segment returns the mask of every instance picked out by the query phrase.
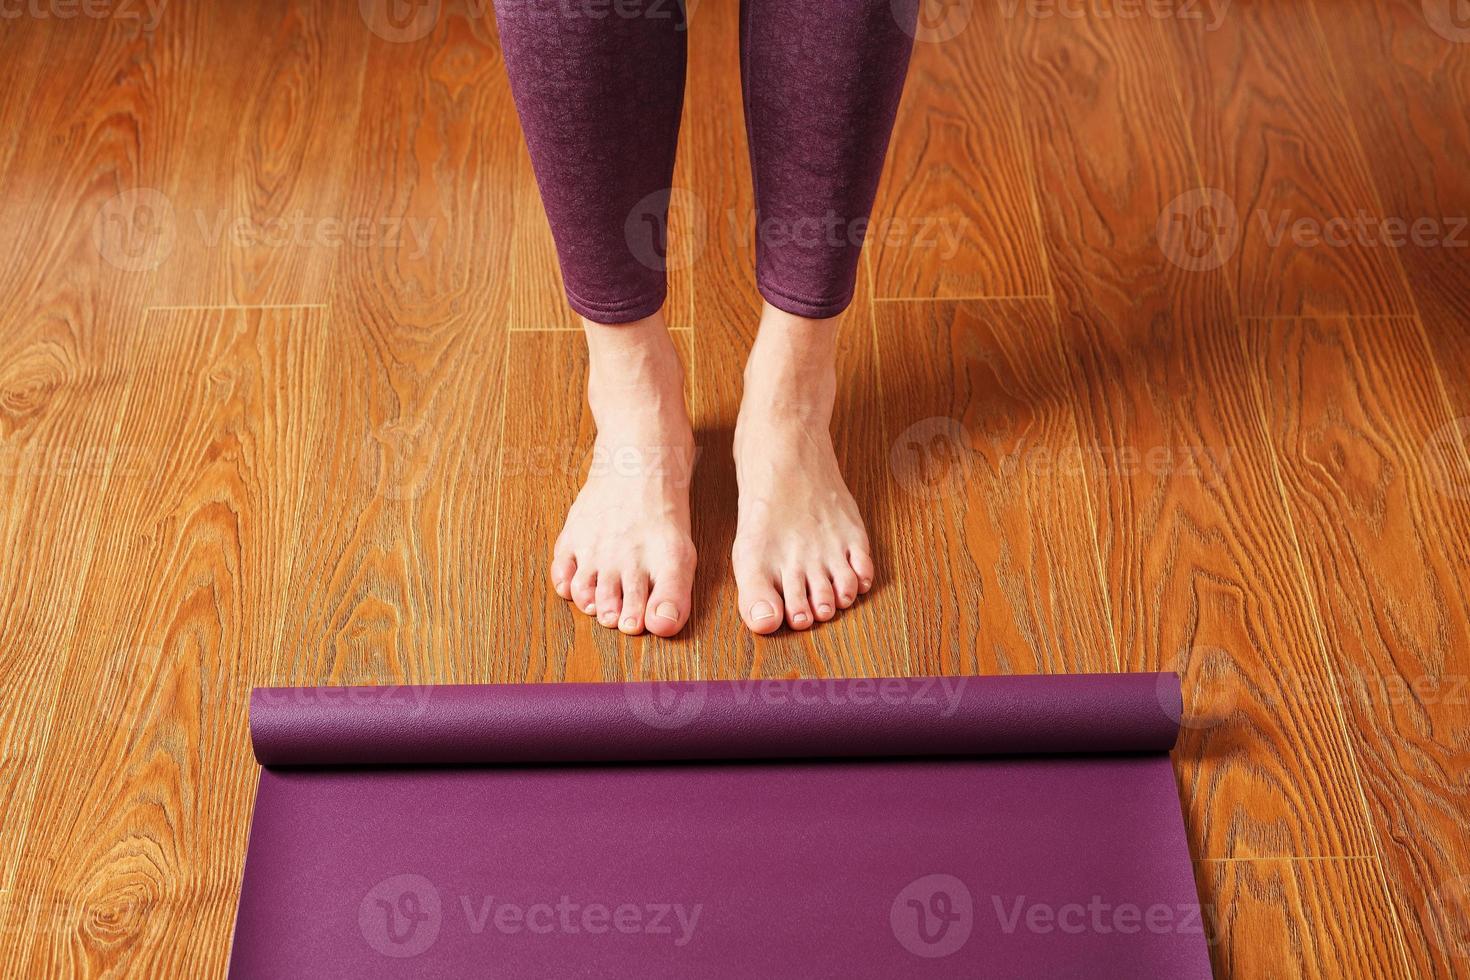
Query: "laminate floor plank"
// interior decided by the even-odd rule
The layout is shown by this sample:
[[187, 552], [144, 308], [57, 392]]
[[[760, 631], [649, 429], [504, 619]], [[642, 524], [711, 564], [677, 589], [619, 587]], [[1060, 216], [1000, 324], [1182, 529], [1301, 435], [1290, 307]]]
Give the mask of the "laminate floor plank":
[[895, 127], [869, 238], [877, 297], [957, 298], [1048, 295], [1050, 287], [1041, 240], [1030, 161], [1021, 132], [1007, 46], [996, 41], [1003, 36], [1007, 17], [1022, 16], [1014, 5], [983, 3], [943, 7], [952, 19], [932, 20], [932, 9], [923, 5], [904, 96]]
[[1413, 306], [1388, 239], [1383, 238], [1377, 197], [1346, 108], [1338, 96], [1333, 64], [1322, 43], [1309, 3], [1262, 0], [1208, 0], [1198, 6], [1199, 18], [1171, 17], [1159, 19], [1176, 52], [1181, 92], [1209, 198], [1200, 197], [1194, 212], [1176, 215], [1177, 221], [1221, 220], [1219, 248], [1243, 315], [1300, 315], [1313, 313], [1384, 314], [1413, 313]]
[[1414, 976], [1453, 976], [1452, 958], [1470, 954], [1470, 925], [1454, 914], [1457, 882], [1470, 882], [1470, 600], [1462, 589], [1470, 568], [1470, 496], [1444, 492], [1447, 486], [1470, 487], [1470, 464], [1446, 455], [1434, 463], [1459, 469], [1447, 472], [1424, 466], [1421, 453], [1443, 415], [1441, 392], [1429, 377], [1433, 361], [1414, 320], [1327, 320], [1255, 321], [1245, 333], [1310, 578], [1314, 584], [1333, 672], [1331, 688], [1302, 687], [1298, 697], [1336, 706], [1346, 717], [1398, 913], [1405, 927]]
[[1102, 580], [1082, 444], [1078, 437], [1068, 364], [1053, 322], [1050, 304], [1043, 300], [885, 302], [879, 305], [878, 328], [885, 391], [902, 392], [887, 438], [896, 520], [905, 530], [898, 551], [909, 629], [925, 642], [911, 651], [917, 673], [982, 673], [1111, 672], [1119, 669], [1109, 607]]

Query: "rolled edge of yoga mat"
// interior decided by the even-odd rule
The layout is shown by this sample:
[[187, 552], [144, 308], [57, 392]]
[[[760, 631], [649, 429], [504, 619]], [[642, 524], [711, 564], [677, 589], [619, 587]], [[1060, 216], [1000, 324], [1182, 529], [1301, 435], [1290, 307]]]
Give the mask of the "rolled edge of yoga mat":
[[250, 729], [256, 759], [265, 766], [536, 764], [819, 758], [1165, 752], [1174, 746], [1182, 714], [1182, 692], [1177, 674], [1056, 675], [371, 687], [255, 688], [250, 701]]

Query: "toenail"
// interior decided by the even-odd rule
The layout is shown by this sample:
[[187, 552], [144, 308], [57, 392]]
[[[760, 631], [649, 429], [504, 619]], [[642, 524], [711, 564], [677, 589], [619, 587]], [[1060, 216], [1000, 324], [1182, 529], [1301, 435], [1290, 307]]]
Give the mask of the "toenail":
[[763, 600], [754, 604], [751, 611], [752, 618], [759, 621], [773, 618], [775, 614], [773, 606], [768, 602]]
[[584, 612], [590, 615], [595, 613], [596, 608], [595, 603], [590, 603], [584, 608]]
[[804, 625], [808, 620], [808, 615], [803, 612], [798, 612], [793, 615], [793, 622], [798, 625]]
[[827, 604], [821, 604], [818, 608], [818, 615], [828, 615], [832, 614], [833, 610], [831, 606]]
[[603, 614], [600, 618], [601, 622], [606, 625], [613, 625], [616, 621], [617, 618], [615, 613], [610, 612]]
[[623, 628], [629, 630], [636, 628], [637, 622], [634, 617], [628, 616], [622, 622]]
[[668, 600], [659, 604], [655, 612], [659, 618], [673, 622], [677, 621], [679, 613], [678, 607], [673, 603]]
[[861, 582], [863, 589], [868, 589], [871, 585], [871, 579], [863, 579]]

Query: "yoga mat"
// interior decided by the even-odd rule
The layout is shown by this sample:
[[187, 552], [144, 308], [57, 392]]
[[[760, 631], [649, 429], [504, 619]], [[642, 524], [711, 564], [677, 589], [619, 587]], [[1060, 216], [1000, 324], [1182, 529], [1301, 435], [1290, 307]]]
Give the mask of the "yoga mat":
[[235, 977], [748, 977], [1209, 977], [1206, 935], [1169, 758], [1182, 710], [1176, 675], [1107, 675], [364, 688], [256, 689], [251, 700], [251, 740], [262, 767], [231, 958]]

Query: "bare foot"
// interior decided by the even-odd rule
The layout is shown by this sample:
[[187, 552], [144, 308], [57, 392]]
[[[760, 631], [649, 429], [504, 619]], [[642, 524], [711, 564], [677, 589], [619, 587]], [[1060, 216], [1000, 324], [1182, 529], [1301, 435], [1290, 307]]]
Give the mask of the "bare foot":
[[759, 333], [745, 369], [745, 387], [733, 443], [739, 487], [738, 527], [732, 556], [742, 619], [757, 634], [771, 634], [784, 622], [800, 631], [832, 618], [870, 588], [875, 574], [868, 537], [856, 505], [840, 474], [829, 431], [836, 390], [834, 321], [798, 318], [765, 304]]
[[660, 313], [632, 324], [600, 325], [584, 321], [589, 349], [588, 400], [597, 428], [591, 469], [556, 542], [550, 574], [557, 593], [605, 626], [633, 635], [647, 630], [662, 637], [676, 634], [688, 620], [696, 556], [690, 533], [689, 489], [695, 458], [692, 430], [683, 399], [683, 370]]

